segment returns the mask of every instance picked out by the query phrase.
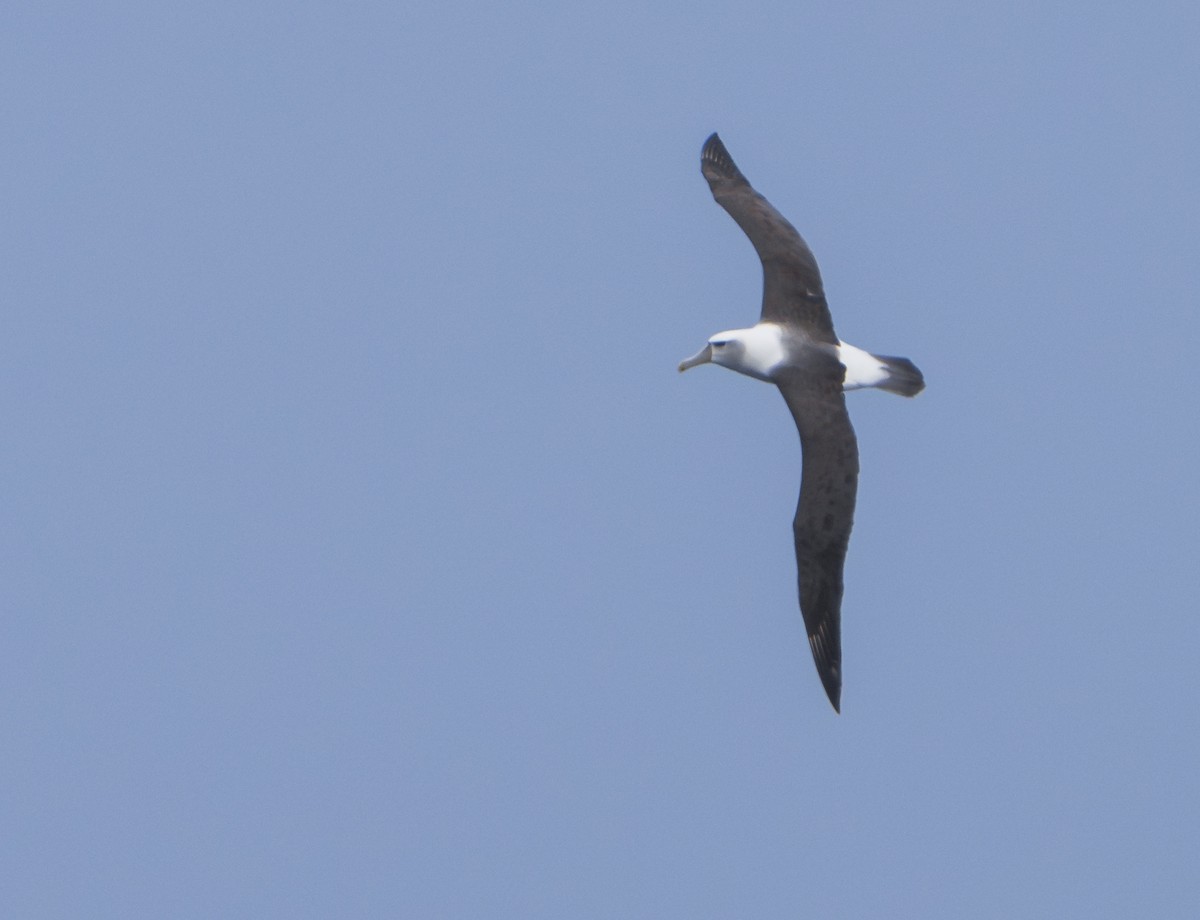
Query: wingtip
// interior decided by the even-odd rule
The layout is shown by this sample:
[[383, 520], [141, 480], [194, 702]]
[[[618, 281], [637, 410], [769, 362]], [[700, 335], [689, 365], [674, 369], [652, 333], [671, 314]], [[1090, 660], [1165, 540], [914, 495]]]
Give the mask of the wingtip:
[[828, 698], [835, 712], [840, 715], [840, 706], [841, 686], [840, 681], [832, 677], [827, 681], [822, 673], [822, 682]]
[[706, 141], [701, 151], [701, 162], [703, 174], [711, 181], [717, 179], [735, 179], [740, 177], [740, 172], [720, 138], [718, 133], [714, 132]]
[[718, 133], [714, 132], [705, 141], [701, 151], [702, 159], [716, 161], [729, 158], [728, 153]]
[[840, 639], [836, 612], [834, 618], [822, 618], [809, 634], [809, 641], [819, 679], [835, 712], [840, 713], [840, 698], [842, 687]]

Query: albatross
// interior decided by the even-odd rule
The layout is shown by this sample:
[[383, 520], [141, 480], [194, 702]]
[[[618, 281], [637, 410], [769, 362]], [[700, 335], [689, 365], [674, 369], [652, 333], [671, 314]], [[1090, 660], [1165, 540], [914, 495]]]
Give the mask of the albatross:
[[859, 463], [856, 437], [847, 412], [844, 391], [873, 387], [912, 398], [924, 388], [923, 375], [908, 358], [872, 354], [841, 341], [835, 333], [816, 260], [799, 232], [744, 178], [716, 132], [703, 145], [700, 167], [715, 199], [748, 236], [763, 265], [762, 315], [755, 326], [716, 333], [697, 354], [679, 363], [679, 372], [708, 362], [777, 385], [795, 421], [801, 443], [802, 469], [799, 499], [793, 523], [800, 607], [819, 677], [835, 711], [839, 713], [842, 682], [840, 623], [844, 565], [855, 509]]

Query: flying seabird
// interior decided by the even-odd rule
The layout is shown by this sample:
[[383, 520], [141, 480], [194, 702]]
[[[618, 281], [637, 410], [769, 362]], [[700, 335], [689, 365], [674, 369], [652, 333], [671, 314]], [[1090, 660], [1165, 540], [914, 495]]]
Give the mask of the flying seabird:
[[843, 567], [853, 521], [859, 468], [856, 438], [846, 408], [844, 391], [873, 386], [911, 398], [925, 388], [922, 373], [906, 358], [872, 354], [841, 341], [835, 333], [815, 258], [800, 234], [766, 199], [755, 191], [737, 167], [716, 132], [702, 148], [701, 168], [715, 198], [748, 236], [762, 262], [764, 279], [760, 321], [753, 327], [720, 332], [710, 337], [702, 350], [679, 364], [679, 372], [709, 362], [777, 385], [798, 427], [802, 452], [802, 473], [799, 499], [793, 525], [798, 574], [799, 603], [819, 676], [835, 711], [840, 712], [841, 674], [840, 608], [843, 594]]

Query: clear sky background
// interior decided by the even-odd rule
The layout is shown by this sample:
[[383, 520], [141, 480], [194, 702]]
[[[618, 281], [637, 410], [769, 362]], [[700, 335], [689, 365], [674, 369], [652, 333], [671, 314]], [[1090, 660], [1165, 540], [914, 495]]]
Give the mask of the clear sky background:
[[[1197, 266], [1200, 256], [1200, 8], [1194, 3], [616, 3], [10, 3], [0, 13], [2, 553], [0, 648], [0, 913], [7, 917], [796, 918], [1194, 918], [1200, 902], [1200, 534]], [[801, 462], [795, 427], [773, 388], [719, 369], [674, 370], [714, 332], [757, 319], [761, 273], [752, 249], [699, 176], [699, 146], [716, 129], [745, 173], [805, 234], [820, 261], [839, 335], [865, 349], [913, 357], [929, 381], [920, 398], [850, 394], [864, 470], [845, 580], [843, 716], [834, 715], [817, 680], [797, 607], [790, 529]]]

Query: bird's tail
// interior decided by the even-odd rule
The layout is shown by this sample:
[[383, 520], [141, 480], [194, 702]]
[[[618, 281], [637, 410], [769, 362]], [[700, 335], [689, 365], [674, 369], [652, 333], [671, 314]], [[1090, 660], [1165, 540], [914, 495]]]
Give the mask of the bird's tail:
[[878, 360], [884, 364], [886, 375], [885, 379], [876, 385], [881, 389], [907, 397], [913, 397], [923, 390], [925, 386], [923, 375], [911, 360], [902, 357], [875, 355]]

